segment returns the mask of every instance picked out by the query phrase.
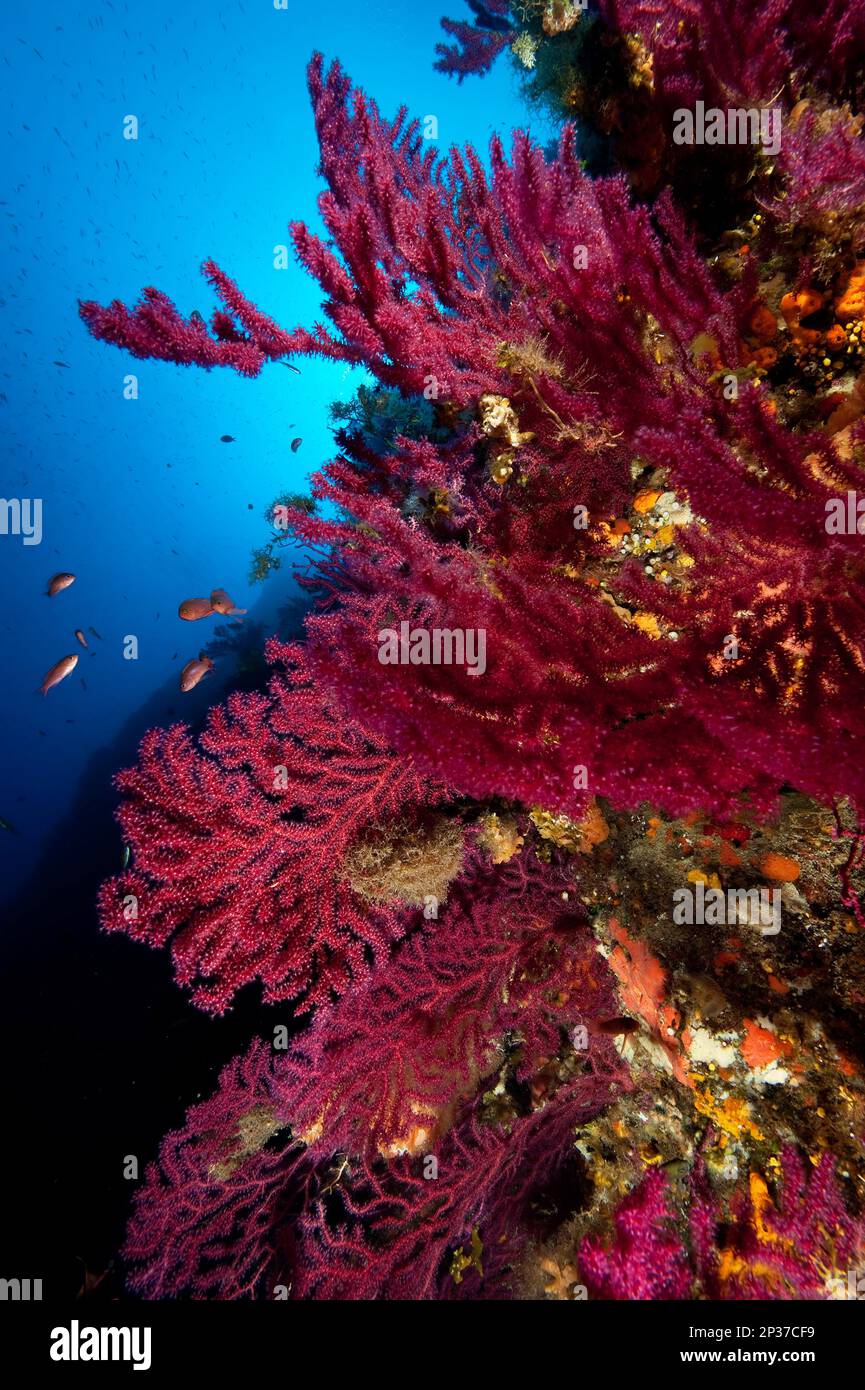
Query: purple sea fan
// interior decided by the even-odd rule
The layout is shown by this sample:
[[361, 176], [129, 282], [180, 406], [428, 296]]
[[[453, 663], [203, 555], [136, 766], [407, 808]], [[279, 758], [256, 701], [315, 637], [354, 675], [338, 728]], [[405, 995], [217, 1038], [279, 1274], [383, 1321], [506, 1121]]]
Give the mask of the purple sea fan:
[[595, 1237], [586, 1237], [579, 1246], [577, 1260], [579, 1273], [590, 1298], [624, 1300], [685, 1299], [689, 1297], [693, 1278], [687, 1255], [680, 1239], [673, 1230], [667, 1179], [663, 1173], [653, 1169], [618, 1208], [614, 1217], [614, 1236], [610, 1245]]
[[690, 106], [699, 98], [709, 106], [768, 101], [783, 85], [790, 67], [790, 57], [785, 44], [784, 17], [791, 0], [735, 0], [734, 5], [718, 6], [710, 0], [670, 0], [662, 5], [653, 0], [601, 0], [600, 11], [608, 26], [620, 34], [637, 34], [651, 54], [651, 73], [656, 99], [663, 108]]
[[699, 1168], [691, 1184], [690, 1251], [672, 1227], [669, 1182], [663, 1173], [653, 1169], [619, 1207], [614, 1217], [615, 1239], [608, 1245], [592, 1236], [582, 1240], [577, 1255], [579, 1271], [591, 1297], [622, 1299], [689, 1298], [694, 1289], [713, 1299], [822, 1299], [847, 1296], [848, 1273], [861, 1263], [865, 1249], [865, 1220], [848, 1212], [836, 1177], [834, 1156], [826, 1154], [810, 1169], [791, 1145], [782, 1154], [778, 1189], [774, 1198], [760, 1174], [752, 1171], [746, 1192], [735, 1192], [728, 1218], [709, 1189], [705, 1169]]
[[[543, 1108], [515, 1120], [507, 1127], [483, 1121], [476, 1107], [467, 1111], [436, 1151], [437, 1177], [423, 1161], [404, 1159], [354, 1170], [341, 1195], [341, 1209], [334, 1216], [322, 1203], [314, 1204], [300, 1224], [296, 1289], [298, 1297], [345, 1299], [370, 1298], [511, 1298], [516, 1293], [516, 1264], [531, 1235], [531, 1196], [553, 1180], [571, 1155], [574, 1129], [592, 1119], [610, 1098], [608, 1084], [585, 1076], [562, 1086]], [[479, 1261], [462, 1273], [453, 1258], [459, 1248], [470, 1249], [474, 1239], [483, 1250]]]
[[832, 239], [832, 246], [844, 234], [849, 235], [855, 253], [859, 253], [865, 244], [865, 141], [862, 136], [862, 116], [853, 117], [848, 108], [822, 112], [806, 109], [788, 124], [778, 158], [778, 168], [784, 185], [778, 196], [761, 199], [762, 206], [784, 227], [793, 230], [805, 226]]
[[88, 300], [79, 304], [81, 317], [93, 333], [105, 341], [121, 345], [134, 356], [204, 367], [227, 366], [246, 376], [257, 376], [265, 359], [280, 357], [290, 350], [287, 335], [261, 313], [245, 303], [241, 306], [231, 283], [212, 267], [212, 284], [237, 316], [237, 321], [228, 313], [217, 311], [212, 316], [210, 333], [201, 318], [184, 318], [166, 295], [152, 287], [145, 288], [137, 306], [132, 312], [117, 299], [104, 308]]
[[301, 1142], [292, 1137], [285, 1118], [280, 1115], [271, 1082], [272, 1052], [260, 1043], [225, 1067], [214, 1095], [188, 1110], [184, 1127], [163, 1139], [158, 1162], [150, 1163], [136, 1197], [123, 1251], [131, 1289], [150, 1299], [178, 1297], [237, 1299], [274, 1294], [274, 1285], [291, 1279], [291, 1212], [301, 1202], [312, 1175]]
[[817, 12], [795, 0], [737, 0], [725, 6], [705, 0], [600, 0], [600, 11], [607, 24], [620, 34], [637, 34], [651, 53], [653, 82], [662, 102], [688, 105], [701, 98], [709, 105], [764, 104], [781, 97], [793, 73], [800, 87], [813, 83], [844, 100], [865, 50], [865, 5], [862, 0], [831, 0]]
[[[588, 179], [568, 128], [553, 159], [518, 133], [509, 156], [495, 139], [488, 171], [470, 148], [440, 159], [402, 112], [389, 123], [340, 70], [314, 59], [309, 75], [327, 190], [320, 201], [327, 241], [295, 224], [294, 247], [324, 289], [327, 328], [280, 330], [211, 262], [205, 269], [223, 304], [208, 332], [152, 290], [136, 308], [81, 306], [90, 331], [137, 354], [256, 374], [268, 360], [309, 352], [367, 366], [380, 383], [410, 399], [432, 390], [436, 423], [425, 440], [396, 437], [381, 450], [351, 430], [312, 489], [337, 515], [293, 514], [294, 534], [314, 551], [310, 581], [320, 601], [303, 648], [272, 646], [279, 669], [266, 695], [232, 696], [196, 742], [180, 727], [147, 735], [138, 767], [122, 775], [121, 823], [134, 854], [133, 870], [102, 889], [103, 924], [157, 944], [171, 941], [178, 978], [216, 1012], [246, 983], [261, 978], [268, 1002], [299, 998], [317, 1017], [285, 1055], [258, 1048], [225, 1072], [220, 1092], [167, 1141], [140, 1195], [127, 1246], [136, 1286], [153, 1295], [272, 1296], [276, 1283], [304, 1297], [448, 1297], [513, 1291], [533, 1194], [572, 1153], [573, 1131], [629, 1082], [608, 1038], [579, 1057], [568, 1040], [573, 1022], [616, 1011], [580, 909], [563, 912], [565, 883], [526, 846], [494, 869], [470, 843], [430, 921], [376, 880], [400, 825], [422, 840], [431, 815], [450, 850], [492, 804], [580, 815], [591, 793], [628, 808], [648, 800], [669, 811], [771, 811], [783, 781], [816, 795], [846, 794], [865, 804], [865, 719], [858, 694], [865, 665], [865, 611], [860, 538], [826, 533], [825, 502], [858, 484], [862, 422], [851, 424], [843, 451], [806, 411], [802, 423], [741, 358], [759, 289], [757, 264], [739, 256], [731, 289], [711, 273], [669, 191], [651, 205], [635, 203], [623, 178]], [[616, 1214], [611, 1247], [590, 1236], [580, 1249], [580, 1274], [597, 1298], [687, 1297], [696, 1274], [707, 1289], [818, 1287], [796, 1264], [796, 1241], [824, 1251], [802, 1210], [817, 1209], [852, 1257], [829, 1173], [812, 1189], [787, 1159], [777, 1207], [752, 1185], [749, 1207], [734, 1203], [734, 1238], [718, 1252], [715, 1207], [696, 1200], [693, 1267], [673, 1228], [664, 1178], [653, 1172]], [[677, 84], [669, 25], [658, 26], [657, 79], [670, 101], [706, 84], [733, 99], [737, 24], [756, 12], [750, 3], [685, 27], [686, 87]], [[381, 661], [381, 633], [406, 625], [486, 634], [488, 666]], [[784, 36], [765, 44], [765, 13], [741, 71], [747, 90], [762, 93], [788, 51]], [[819, 194], [801, 177], [800, 196], [821, 217]], [[621, 535], [642, 533], [646, 550], [619, 548]], [[741, 649], [733, 661], [721, 655], [730, 633]], [[696, 22], [704, 5], [675, 7]]]
[[[861, 78], [861, 56], [865, 48], [865, 4], [860, 0], [827, 0], [818, 13], [795, 0], [736, 0], [722, 7], [709, 0], [601, 0], [597, 8], [606, 27], [616, 34], [640, 39], [650, 60], [646, 66], [659, 105], [669, 108], [702, 99], [709, 105], [764, 103], [782, 94], [793, 71], [799, 85], [816, 84], [843, 99]], [[441, 25], [458, 40], [458, 47], [438, 46], [437, 69], [460, 77], [486, 73], [507, 40], [506, 27], [519, 32], [505, 17], [509, 6], [502, 0], [483, 5], [477, 0], [467, 0], [475, 16], [474, 24], [444, 19]]]
[[[631, 1082], [608, 1037], [593, 1037], [589, 1049], [577, 1057], [565, 1039], [576, 1021], [607, 1015], [615, 1007], [611, 979], [580, 916], [562, 916], [560, 885], [551, 869], [536, 862], [472, 869], [437, 922], [399, 944], [373, 978], [318, 1014], [311, 1028], [284, 1053], [258, 1045], [224, 1071], [215, 1097], [189, 1111], [184, 1129], [167, 1137], [138, 1197], [125, 1250], [133, 1287], [149, 1296], [273, 1297], [275, 1285], [291, 1286], [292, 1296], [353, 1298], [462, 1296], [481, 1289], [507, 1296], [513, 1263], [529, 1235], [529, 1200], [572, 1156], [573, 1129], [590, 1119]], [[492, 1071], [504, 1065], [531, 1084], [531, 1104], [509, 1110], [504, 1086], [498, 1115], [483, 1091]], [[487, 1252], [483, 1265], [454, 1286], [447, 1254], [469, 1241], [476, 1227]]]
[[[609, 1016], [616, 1008], [611, 976], [598, 955], [585, 918], [578, 912], [563, 912], [563, 879], [526, 852], [498, 869], [475, 860], [452, 886], [437, 918], [398, 943], [391, 958], [360, 991], [354, 991], [317, 1016], [314, 1025], [275, 1069], [276, 1082], [284, 1075], [291, 1095], [290, 1110], [302, 1129], [320, 1131], [330, 1145], [367, 1158], [434, 1151], [461, 1105], [506, 1062], [519, 1081], [533, 1081], [556, 1059], [574, 1027], [586, 1018]], [[627, 1083], [627, 1074], [607, 1042], [595, 1039], [587, 1057], [598, 1092]], [[539, 1079], [538, 1096], [555, 1087]]]
[[824, 1153], [815, 1167], [807, 1164], [792, 1146], [783, 1151], [777, 1192], [773, 1198], [760, 1174], [752, 1173], [747, 1194], [739, 1193], [732, 1201], [731, 1220], [722, 1222], [722, 1214], [699, 1177], [691, 1212], [691, 1240], [698, 1277], [709, 1297], [740, 1299], [813, 1299], [846, 1296], [848, 1272], [858, 1268], [865, 1254], [865, 1220], [848, 1212], [835, 1172], [836, 1162], [832, 1154]]
[[435, 68], [447, 74], [457, 76], [459, 83], [469, 74], [482, 75], [488, 72], [495, 60], [507, 45], [514, 31], [508, 16], [509, 0], [468, 0], [468, 4], [475, 17], [474, 25], [442, 17], [441, 26], [447, 34], [456, 40], [455, 44], [437, 44]]
[[784, 17], [795, 67], [806, 75], [808, 81], [834, 95], [838, 101], [850, 100], [860, 104], [863, 93], [863, 76], [862, 57], [865, 52], [865, 0], [828, 0], [819, 10], [788, 0]]

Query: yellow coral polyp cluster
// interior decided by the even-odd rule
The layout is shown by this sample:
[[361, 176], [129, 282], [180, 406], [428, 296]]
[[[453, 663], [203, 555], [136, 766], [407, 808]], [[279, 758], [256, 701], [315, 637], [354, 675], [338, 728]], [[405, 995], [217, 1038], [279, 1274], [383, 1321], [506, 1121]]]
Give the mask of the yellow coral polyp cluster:
[[636, 34], [628, 34], [623, 37], [629, 65], [629, 85], [637, 89], [642, 88], [651, 92], [654, 88], [654, 55], [640, 36]]
[[537, 38], [527, 32], [521, 32], [513, 40], [511, 44], [511, 50], [517, 58], [528, 71], [535, 67], [539, 42]]
[[238, 1119], [235, 1132], [225, 1149], [222, 1157], [211, 1164], [208, 1171], [210, 1176], [220, 1182], [227, 1181], [248, 1158], [260, 1152], [270, 1140], [285, 1126], [283, 1121], [278, 1119], [272, 1106], [260, 1104], [252, 1107]]
[[530, 818], [541, 837], [570, 852], [589, 853], [594, 847], [609, 838], [610, 828], [594, 798], [590, 803], [585, 815], [579, 823], [564, 815], [555, 815], [535, 807], [530, 813]]
[[509, 398], [493, 394], [484, 394], [479, 401], [480, 424], [484, 434], [491, 438], [502, 441], [514, 449], [534, 438], [533, 433], [521, 431], [518, 419]]
[[499, 815], [493, 812], [483, 818], [479, 842], [490, 854], [494, 864], [499, 864], [507, 862], [518, 854], [524, 842], [524, 838], [519, 832], [516, 816]]
[[481, 428], [486, 436], [495, 443], [500, 443], [505, 446], [501, 451], [491, 454], [488, 464], [490, 478], [499, 485], [506, 483], [513, 474], [516, 449], [535, 438], [533, 433], [521, 431], [516, 414], [508, 398], [490, 393], [481, 396], [478, 405]]
[[718, 1100], [708, 1088], [701, 1090], [695, 1087], [694, 1096], [694, 1103], [697, 1110], [713, 1122], [721, 1132], [718, 1138], [719, 1148], [725, 1148], [730, 1140], [739, 1140], [744, 1134], [759, 1142], [764, 1137], [752, 1118], [748, 1102], [742, 1098], [730, 1096]]

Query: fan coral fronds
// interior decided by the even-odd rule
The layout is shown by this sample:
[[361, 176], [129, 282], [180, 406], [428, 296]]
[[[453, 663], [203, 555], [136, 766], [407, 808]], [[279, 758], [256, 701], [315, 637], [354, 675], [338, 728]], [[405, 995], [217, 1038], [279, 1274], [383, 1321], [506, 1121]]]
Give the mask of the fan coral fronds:
[[670, 1229], [667, 1183], [662, 1173], [650, 1172], [639, 1188], [624, 1201], [615, 1214], [615, 1239], [610, 1249], [594, 1238], [587, 1238], [581, 1246], [578, 1255], [578, 1269], [591, 1297], [610, 1299], [683, 1299], [689, 1296], [692, 1278], [686, 1255], [678, 1238]]
[[865, 1221], [848, 1213], [835, 1173], [835, 1162], [831, 1154], [824, 1154], [810, 1170], [792, 1146], [783, 1153], [777, 1194], [773, 1197], [760, 1174], [751, 1173], [747, 1195], [741, 1192], [734, 1201], [731, 1221], [724, 1224], [725, 1237], [719, 1241], [715, 1236], [719, 1214], [703, 1191], [693, 1204], [691, 1216], [692, 1240], [699, 1274], [710, 1297], [742, 1299], [807, 1299], [835, 1297], [839, 1286], [846, 1297], [847, 1272], [860, 1265], [865, 1249]]
[[[861, 1081], [846, 1052], [861, 979], [823, 990], [809, 976], [858, 959], [865, 761], [865, 575], [860, 518], [865, 441], [865, 280], [862, 49], [865, 3], [831, 1], [826, 25], [789, 1], [609, 0], [579, 30], [567, 6], [471, 2], [475, 26], [444, 23], [462, 47], [441, 52], [439, 66], [462, 77], [516, 42], [544, 67], [548, 46], [568, 55], [569, 110], [582, 112], [595, 63], [604, 170], [593, 178], [571, 124], [546, 152], [524, 132], [492, 141], [487, 165], [471, 147], [438, 154], [404, 110], [388, 121], [342, 70], [315, 55], [307, 73], [322, 161], [321, 236], [293, 223], [294, 250], [322, 290], [325, 322], [283, 331], [211, 261], [203, 268], [221, 303], [208, 329], [149, 288], [138, 305], [80, 306], [89, 331], [138, 355], [254, 374], [286, 355], [318, 355], [366, 369], [373, 381], [334, 413], [338, 454], [311, 481], [311, 496], [284, 497], [279, 530], [307, 549], [301, 581], [314, 600], [302, 646], [269, 645], [274, 671], [267, 694], [232, 695], [196, 741], [182, 726], [147, 734], [138, 765], [118, 778], [133, 867], [101, 890], [103, 926], [172, 950], [178, 980], [217, 1013], [249, 982], [315, 1016], [282, 1047], [256, 1046], [166, 1144], [139, 1198], [127, 1248], [135, 1285], [150, 1296], [428, 1298], [520, 1296], [529, 1259], [567, 1293], [574, 1270], [596, 1298], [820, 1297], [862, 1251], [862, 1227], [827, 1155], [807, 1168], [787, 1144], [793, 1114], [815, 1153], [812, 1112], [833, 1127], [850, 1171], [854, 1128], [840, 1101], [817, 1105], [821, 1064], [851, 1082], [843, 1101], [859, 1116]], [[680, 880], [747, 897], [751, 878], [770, 881], [794, 927], [772, 950], [735, 915], [695, 935], [670, 916], [670, 888]], [[779, 107], [780, 150], [675, 144], [672, 115], [695, 102]], [[542, 1193], [593, 1151], [577, 1129], [592, 1123], [618, 1156], [606, 1194], [545, 1208]], [[788, 1022], [794, 992], [816, 1006], [837, 995], [845, 1006], [806, 1048]], [[590, 1206], [613, 1227], [558, 1231], [555, 1251], [532, 1247], [539, 1210], [587, 1220]], [[632, 1106], [629, 1127], [606, 1111], [649, 1077], [658, 1089], [651, 1112]], [[660, 1165], [698, 1163], [698, 1178], [682, 1180], [690, 1231]], [[796, 1069], [798, 1093], [783, 1113], [764, 1095]], [[781, 811], [798, 798], [797, 840], [784, 841]], [[635, 1131], [651, 1123], [655, 1152], [643, 1152]], [[743, 984], [747, 961], [766, 982]], [[269, 569], [278, 536], [255, 563]]]
[[[481, 1124], [471, 1115], [447, 1137], [438, 1156], [438, 1178], [430, 1180], [404, 1159], [385, 1170], [368, 1169], [341, 1193], [345, 1217], [335, 1222], [319, 1205], [304, 1223], [302, 1261], [296, 1288], [300, 1298], [349, 1299], [380, 1297], [398, 1299], [508, 1297], [513, 1289], [513, 1266], [529, 1233], [524, 1224], [534, 1186], [539, 1188], [561, 1167], [569, 1133], [596, 1110], [605, 1092], [575, 1083], [559, 1092], [544, 1110], [516, 1121], [509, 1132]], [[458, 1255], [459, 1246], [473, 1244], [481, 1250], [481, 1259], [468, 1268]]]
[[143, 742], [138, 766], [117, 776], [125, 798], [119, 816], [135, 867], [104, 885], [99, 899], [103, 926], [157, 946], [170, 941], [178, 982], [194, 986], [194, 1001], [207, 1010], [221, 1013], [241, 986], [260, 978], [268, 1000], [302, 997], [307, 1008], [342, 991], [352, 979], [369, 973], [370, 963], [408, 924], [394, 907], [362, 901], [351, 888], [345, 858], [363, 831], [414, 806], [434, 804], [442, 795], [404, 759], [395, 759], [381, 744], [358, 733], [311, 682], [302, 648], [270, 643], [269, 658], [281, 668], [267, 695], [232, 695], [226, 706], [213, 708], [197, 746], [182, 725], [150, 732]]
[[[579, 1061], [566, 1039], [581, 1020], [612, 1011], [614, 1000], [609, 977], [579, 916], [562, 911], [561, 879], [538, 861], [523, 857], [495, 870], [474, 862], [454, 885], [438, 919], [401, 941], [387, 967], [315, 1022], [308, 1039], [300, 1039], [291, 1066], [299, 1079], [293, 1090], [293, 1107], [302, 1129], [320, 1125], [330, 1142], [355, 1154], [427, 1152], [449, 1127], [457, 1106], [505, 1064], [520, 1082], [534, 1076], [562, 1054], [565, 1076]], [[612, 1081], [623, 1076], [612, 1052], [598, 1040], [590, 1057]], [[552, 1076], [538, 1090], [539, 1097], [556, 1089]]]
[[507, 17], [509, 7], [508, 0], [467, 0], [475, 16], [474, 25], [445, 18], [441, 19], [441, 26], [449, 36], [456, 40], [456, 44], [437, 44], [435, 68], [447, 74], [457, 76], [460, 84], [466, 75], [482, 75], [487, 72], [511, 39], [511, 24]]
[[[338, 332], [291, 333], [292, 348], [368, 363], [383, 384], [412, 394], [437, 381], [457, 408], [475, 410], [478, 422], [438, 452], [426, 441], [402, 440], [395, 453], [378, 457], [356, 437], [344, 438], [344, 456], [325, 470], [315, 496], [337, 503], [349, 521], [293, 513], [289, 523], [301, 542], [328, 549], [321, 580], [339, 604], [310, 625], [312, 667], [365, 728], [449, 785], [478, 798], [499, 794], [568, 815], [582, 808], [571, 787], [573, 767], [587, 766], [593, 790], [621, 804], [650, 799], [676, 814], [708, 803], [729, 814], [744, 790], [767, 812], [783, 779], [817, 795], [865, 797], [865, 722], [844, 694], [865, 668], [859, 565], [848, 536], [826, 534], [826, 506], [839, 489], [855, 487], [859, 468], [822, 430], [792, 435], [765, 389], [748, 381], [728, 400], [717, 387], [725, 369], [735, 377], [743, 322], [754, 306], [751, 288], [719, 289], [666, 194], [652, 210], [632, 205], [624, 183], [585, 176], [567, 130], [552, 164], [518, 134], [510, 163], [494, 140], [491, 183], [473, 153], [453, 153], [437, 172], [402, 117], [388, 125], [359, 92], [348, 109], [346, 77], [314, 61], [309, 76], [330, 190], [321, 206], [336, 252], [295, 225], [297, 251], [329, 296], [327, 312]], [[669, 586], [610, 548], [602, 523], [635, 507], [634, 456], [657, 497], [686, 496], [691, 521], [667, 532]], [[380, 665], [377, 634], [403, 620], [445, 630], [485, 631], [488, 669], [482, 682], [456, 666]], [[408, 491], [426, 487], [448, 494], [450, 526], [420, 527]], [[479, 449], [507, 494], [494, 499], [477, 465]], [[488, 276], [492, 266], [507, 267], [508, 299], [497, 298]], [[573, 528], [575, 501], [586, 511], [585, 532]], [[738, 659], [723, 659], [727, 635], [737, 638]], [[538, 349], [504, 352], [500, 345], [541, 343]], [[259, 320], [232, 297], [247, 326]], [[691, 767], [687, 786], [669, 769]]]
[[581, 1242], [576, 1263], [591, 1297], [619, 1299], [688, 1298], [694, 1286], [712, 1299], [822, 1299], [847, 1296], [848, 1271], [855, 1270], [865, 1250], [865, 1224], [847, 1211], [839, 1186], [832, 1155], [824, 1154], [810, 1172], [793, 1146], [783, 1152], [775, 1198], [759, 1173], [751, 1172], [747, 1192], [737, 1191], [728, 1221], [710, 1191], [705, 1170], [701, 1168], [691, 1183], [689, 1242], [674, 1230], [671, 1186], [663, 1173], [653, 1169], [619, 1207], [614, 1216], [615, 1238], [610, 1245], [590, 1236]]
[[137, 1199], [124, 1250], [132, 1288], [150, 1299], [186, 1296], [233, 1299], [254, 1296], [270, 1275], [275, 1283], [280, 1272], [277, 1254], [279, 1232], [286, 1230], [292, 1202], [304, 1188], [297, 1161], [302, 1147], [292, 1140], [287, 1126], [266, 1125], [267, 1142], [248, 1142], [248, 1116], [264, 1112], [276, 1116], [268, 1080], [271, 1059], [267, 1048], [258, 1044], [243, 1058], [235, 1059], [223, 1072], [215, 1095], [188, 1110], [185, 1127], [164, 1139], [158, 1163], [150, 1164]]
[[[225, 1071], [216, 1096], [188, 1112], [186, 1129], [168, 1137], [139, 1197], [126, 1249], [135, 1287], [153, 1297], [185, 1292], [203, 1296], [273, 1296], [273, 1285], [291, 1286], [296, 1297], [428, 1297], [453, 1287], [441, 1268], [445, 1254], [477, 1223], [496, 1260], [483, 1271], [496, 1285], [525, 1232], [527, 1191], [568, 1158], [568, 1131], [597, 1112], [628, 1081], [608, 1039], [598, 1038], [579, 1060], [568, 1046], [558, 1069], [549, 1067], [573, 1022], [612, 1009], [610, 981], [578, 919], [562, 915], [560, 885], [547, 866], [528, 863], [491, 871], [477, 863], [454, 891], [437, 924], [404, 940], [371, 980], [319, 1014], [312, 1028], [287, 1052], [272, 1052], [261, 1044]], [[543, 1076], [534, 1107], [496, 1116], [476, 1092], [503, 1065], [519, 1076]], [[256, 1219], [243, 1236], [252, 1203]]]

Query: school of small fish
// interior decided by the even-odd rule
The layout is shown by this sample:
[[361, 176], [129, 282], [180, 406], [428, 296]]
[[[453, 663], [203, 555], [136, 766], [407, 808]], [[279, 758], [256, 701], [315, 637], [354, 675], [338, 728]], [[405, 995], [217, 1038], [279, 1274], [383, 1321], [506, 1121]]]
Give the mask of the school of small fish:
[[[231, 617], [242, 617], [248, 610], [237, 606], [224, 588], [214, 588], [208, 598], [193, 598], [182, 601], [178, 608], [178, 617], [185, 621], [197, 621], [214, 614]], [[203, 652], [188, 661], [181, 671], [180, 689], [183, 694], [191, 691], [214, 667], [213, 661]], [[43, 679], [40, 690], [43, 695], [70, 675], [78, 664], [79, 654], [70, 654], [63, 657], [52, 666]], [[69, 572], [57, 572], [49, 581], [46, 593], [52, 598], [73, 584], [77, 576]], [[89, 649], [89, 644], [83, 630], [77, 627], [73, 635], [82, 648]], [[88, 629], [92, 636], [101, 641], [100, 635], [91, 625]], [[86, 690], [86, 684], [82, 679], [82, 684]]]

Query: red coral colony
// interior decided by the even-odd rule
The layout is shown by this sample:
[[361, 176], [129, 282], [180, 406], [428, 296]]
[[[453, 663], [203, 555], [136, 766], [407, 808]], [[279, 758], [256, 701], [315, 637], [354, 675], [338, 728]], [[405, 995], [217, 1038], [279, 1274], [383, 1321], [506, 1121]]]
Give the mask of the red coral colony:
[[843, 1298], [865, 1259], [865, 1091], [859, 1022], [865, 994], [862, 809], [865, 805], [865, 141], [865, 4], [694, 0], [603, 0], [599, 12], [573, 0], [472, 4], [472, 22], [447, 21], [437, 66], [462, 78], [509, 52], [531, 99], [560, 119], [558, 149], [494, 138], [486, 162], [471, 147], [441, 155], [403, 110], [389, 122], [336, 64], [313, 58], [308, 79], [321, 151], [323, 239], [293, 223], [295, 253], [323, 290], [328, 325], [282, 330], [211, 261], [203, 269], [222, 305], [207, 324], [150, 287], [136, 306], [81, 304], [90, 333], [135, 355], [257, 375], [267, 363], [313, 353], [364, 367], [371, 378], [336, 432], [338, 455], [286, 509], [290, 537], [304, 547], [312, 606], [302, 643], [270, 643], [268, 692], [231, 695], [196, 740], [182, 725], [147, 734], [137, 767], [120, 775], [120, 820], [133, 865], [101, 890], [103, 926], [171, 950], [177, 979], [205, 1011], [224, 1012], [240, 988], [258, 980], [278, 1020], [165, 1141], [136, 1198], [124, 1252], [131, 1287], [148, 1298]]

